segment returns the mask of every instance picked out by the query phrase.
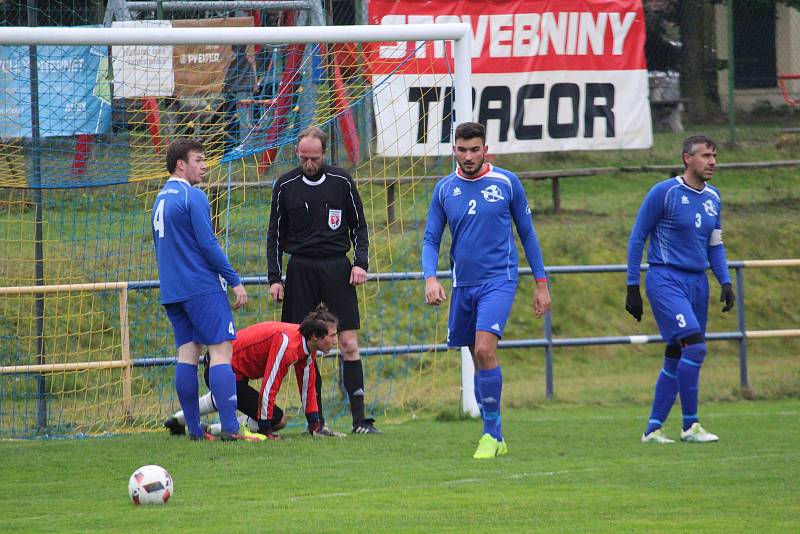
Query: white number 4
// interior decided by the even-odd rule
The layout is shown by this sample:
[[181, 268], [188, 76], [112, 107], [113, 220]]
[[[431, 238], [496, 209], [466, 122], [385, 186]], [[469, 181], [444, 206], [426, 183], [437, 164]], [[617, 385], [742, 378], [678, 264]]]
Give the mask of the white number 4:
[[162, 199], [158, 204], [155, 209], [153, 220], [153, 225], [154, 231], [158, 233], [159, 238], [164, 238], [164, 219], [163, 221], [165, 199]]
[[469, 208], [467, 213], [471, 215], [475, 215], [476, 213], [476, 208], [477, 204], [476, 200], [470, 198], [469, 203]]
[[233, 322], [229, 322], [228, 331], [229, 334], [234, 335], [235, 335], [234, 326]]

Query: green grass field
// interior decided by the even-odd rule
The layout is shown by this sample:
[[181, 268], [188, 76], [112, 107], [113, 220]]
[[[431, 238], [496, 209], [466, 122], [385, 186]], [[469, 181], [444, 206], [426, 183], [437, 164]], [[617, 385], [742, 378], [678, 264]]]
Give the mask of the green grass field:
[[[191, 442], [161, 432], [96, 439], [0, 442], [3, 467], [0, 479], [0, 532], [308, 532], [312, 531], [459, 532], [632, 532], [795, 532], [800, 518], [800, 454], [798, 450], [800, 400], [701, 404], [703, 424], [722, 438], [717, 444], [644, 445], [638, 442], [647, 414], [646, 404], [606, 407], [552, 405], [538, 409], [506, 409], [502, 419], [511, 454], [488, 462], [471, 459], [480, 428], [477, 421], [420, 419], [384, 426], [384, 436], [349, 436], [344, 439], [312, 439], [290, 430], [283, 441], [263, 444]], [[176, 493], [165, 507], [134, 507], [127, 497], [127, 479], [136, 467], [148, 463], [160, 464], [172, 472]], [[677, 436], [680, 415], [677, 406], [666, 428], [671, 436]]]

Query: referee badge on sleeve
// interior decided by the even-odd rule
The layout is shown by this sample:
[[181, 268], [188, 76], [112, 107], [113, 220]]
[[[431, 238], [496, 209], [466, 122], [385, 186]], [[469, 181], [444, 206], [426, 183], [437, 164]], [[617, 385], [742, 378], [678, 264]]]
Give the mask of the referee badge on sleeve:
[[341, 209], [329, 209], [328, 221], [328, 225], [332, 230], [336, 230], [340, 227], [341, 223], [342, 211]]

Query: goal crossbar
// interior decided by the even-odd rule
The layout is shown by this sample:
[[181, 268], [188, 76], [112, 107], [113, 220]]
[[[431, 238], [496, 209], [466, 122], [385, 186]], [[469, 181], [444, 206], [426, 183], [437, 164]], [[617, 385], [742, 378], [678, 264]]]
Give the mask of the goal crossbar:
[[471, 26], [466, 23], [426, 24], [280, 27], [168, 28], [94, 28], [72, 27], [0, 27], [0, 45], [34, 46], [39, 45], [94, 45], [98, 46], [175, 45], [213, 44], [228, 45], [243, 45], [263, 43], [282, 44], [413, 41], [440, 40], [453, 40], [454, 109], [456, 118], [463, 123], [472, 118], [471, 75]]

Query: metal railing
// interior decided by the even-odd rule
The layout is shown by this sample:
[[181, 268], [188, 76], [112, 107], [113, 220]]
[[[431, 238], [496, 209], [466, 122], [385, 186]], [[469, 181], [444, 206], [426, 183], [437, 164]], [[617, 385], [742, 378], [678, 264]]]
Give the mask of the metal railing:
[[[120, 317], [122, 333], [122, 359], [118, 361], [90, 362], [79, 362], [67, 364], [13, 365], [0, 366], [0, 374], [45, 374], [57, 372], [105, 368], [124, 368], [125, 391], [130, 392], [130, 368], [135, 367], [150, 367], [174, 365], [178, 359], [174, 357], [155, 357], [131, 358], [127, 304], [128, 291], [151, 290], [160, 287], [157, 280], [141, 281], [43, 286], [10, 287], [0, 288], [0, 294], [35, 294], [76, 291], [103, 291], [114, 290], [120, 292]], [[745, 287], [744, 269], [758, 268], [800, 267], [800, 259], [777, 259], [768, 260], [730, 261], [727, 266], [735, 271], [737, 327], [736, 331], [706, 333], [706, 339], [710, 341], [727, 340], [739, 340], [740, 385], [745, 388], [749, 386], [747, 366], [747, 340], [758, 338], [787, 337], [800, 337], [800, 328], [768, 330], [746, 330]], [[612, 345], [619, 344], [641, 344], [663, 342], [661, 335], [633, 335], [561, 338], [553, 337], [552, 312], [548, 312], [544, 318], [543, 338], [504, 340], [499, 341], [499, 348], [517, 348], [540, 347], [545, 349], [546, 397], [550, 400], [553, 396], [553, 352], [556, 347]], [[449, 350], [445, 343], [410, 344], [360, 348], [361, 356], [368, 356], [436, 352]], [[609, 265], [561, 266], [545, 267], [550, 279], [552, 275], [626, 272], [628, 266], [621, 264]], [[369, 274], [368, 281], [400, 281], [423, 280], [423, 273], [418, 271]], [[242, 282], [246, 285], [264, 285], [268, 283], [266, 277], [243, 277]], [[448, 278], [451, 271], [437, 271], [437, 277]], [[529, 268], [520, 269], [520, 275], [532, 275]], [[126, 396], [126, 409], [130, 410], [129, 392]], [[648, 265], [642, 265], [642, 270], [646, 270]], [[328, 357], [336, 357], [334, 352]]]

